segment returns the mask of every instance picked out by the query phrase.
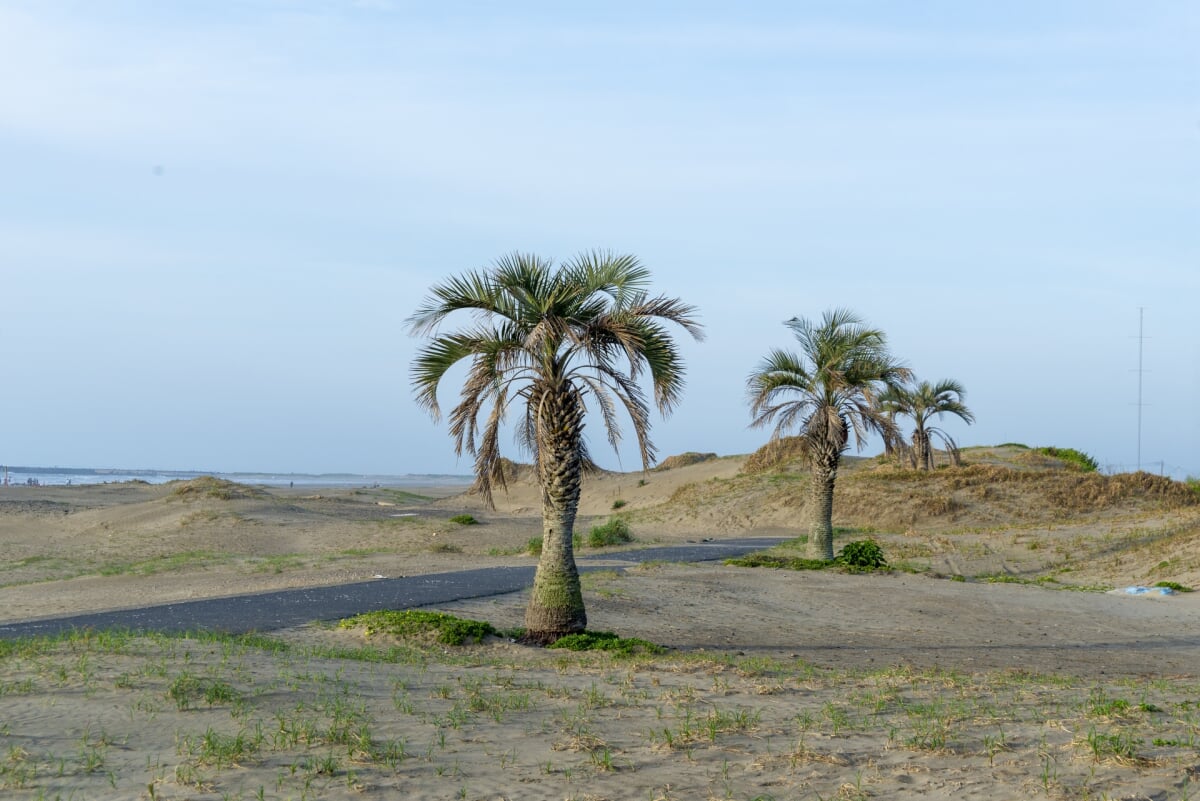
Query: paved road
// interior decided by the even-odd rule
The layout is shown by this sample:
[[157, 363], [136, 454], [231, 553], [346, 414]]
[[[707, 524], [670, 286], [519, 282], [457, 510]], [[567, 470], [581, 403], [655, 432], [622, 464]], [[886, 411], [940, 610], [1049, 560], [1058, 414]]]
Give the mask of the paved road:
[[[208, 630], [238, 633], [270, 631], [318, 621], [336, 620], [368, 611], [411, 608], [520, 591], [531, 585], [535, 568], [531, 566], [496, 567], [408, 577], [181, 602], [143, 608], [51, 618], [0, 625], [0, 638], [8, 639], [25, 636], [52, 635], [77, 629], [121, 628], [166, 632]], [[610, 568], [653, 561], [702, 562], [735, 557], [785, 541], [781, 538], [750, 538], [693, 543], [579, 557], [578, 562], [581, 571]]]

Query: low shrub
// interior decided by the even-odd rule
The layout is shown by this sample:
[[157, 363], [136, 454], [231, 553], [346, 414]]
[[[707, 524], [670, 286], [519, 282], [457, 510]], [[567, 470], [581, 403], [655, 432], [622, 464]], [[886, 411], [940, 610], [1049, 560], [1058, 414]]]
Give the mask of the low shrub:
[[460, 514], [452, 517], [449, 520], [454, 523], [461, 525], [475, 525], [480, 522], [470, 514]]
[[867, 539], [847, 543], [838, 554], [835, 561], [848, 568], [856, 570], [872, 570], [886, 567], [887, 563], [880, 545], [872, 539]]
[[603, 524], [592, 528], [587, 539], [587, 546], [593, 548], [598, 548], [632, 542], [634, 538], [628, 525], [624, 519], [617, 517], [613, 517]]

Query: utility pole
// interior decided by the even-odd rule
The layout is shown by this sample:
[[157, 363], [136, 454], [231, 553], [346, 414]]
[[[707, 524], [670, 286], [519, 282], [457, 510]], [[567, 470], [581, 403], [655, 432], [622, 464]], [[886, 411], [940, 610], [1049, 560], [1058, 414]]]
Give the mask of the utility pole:
[[1144, 307], [1139, 307], [1138, 361], [1137, 433], [1137, 470], [1141, 472], [1142, 415], [1143, 401], [1143, 375]]

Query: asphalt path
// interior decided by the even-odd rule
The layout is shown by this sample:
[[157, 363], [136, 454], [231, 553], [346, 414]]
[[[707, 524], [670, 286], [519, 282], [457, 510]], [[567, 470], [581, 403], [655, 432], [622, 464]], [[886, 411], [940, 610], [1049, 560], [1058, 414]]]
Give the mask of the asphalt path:
[[[332, 621], [375, 610], [416, 608], [461, 600], [499, 595], [524, 590], [532, 584], [535, 565], [486, 568], [376, 580], [339, 585], [285, 590], [166, 604], [155, 606], [0, 624], [0, 639], [54, 635], [82, 629], [120, 629], [174, 633], [204, 630], [232, 633], [265, 632], [321, 621]], [[658, 561], [696, 563], [736, 557], [784, 542], [785, 538], [746, 538], [733, 540], [707, 541], [583, 556], [576, 559], [581, 572], [603, 569], [621, 569], [630, 565]]]

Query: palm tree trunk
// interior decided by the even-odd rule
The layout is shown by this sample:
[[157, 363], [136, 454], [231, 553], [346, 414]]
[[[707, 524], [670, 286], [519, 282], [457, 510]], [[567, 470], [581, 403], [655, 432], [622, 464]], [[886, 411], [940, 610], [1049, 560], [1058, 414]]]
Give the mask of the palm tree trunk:
[[580, 496], [581, 468], [582, 409], [576, 396], [571, 394], [547, 393], [544, 397], [538, 420], [538, 469], [542, 492], [543, 524], [543, 545], [531, 595], [525, 614], [525, 641], [547, 645], [567, 634], [584, 631], [587, 622], [579, 577], [573, 554], [573, 529]]
[[828, 454], [813, 461], [812, 482], [810, 489], [810, 506], [812, 513], [807, 552], [810, 558], [829, 560], [834, 559], [832, 515], [835, 483], [839, 458], [839, 454], [834, 454], [831, 459]]
[[922, 427], [918, 427], [913, 434], [914, 442], [917, 452], [918, 468], [925, 471], [929, 471], [933, 469], [933, 456], [930, 436]]

